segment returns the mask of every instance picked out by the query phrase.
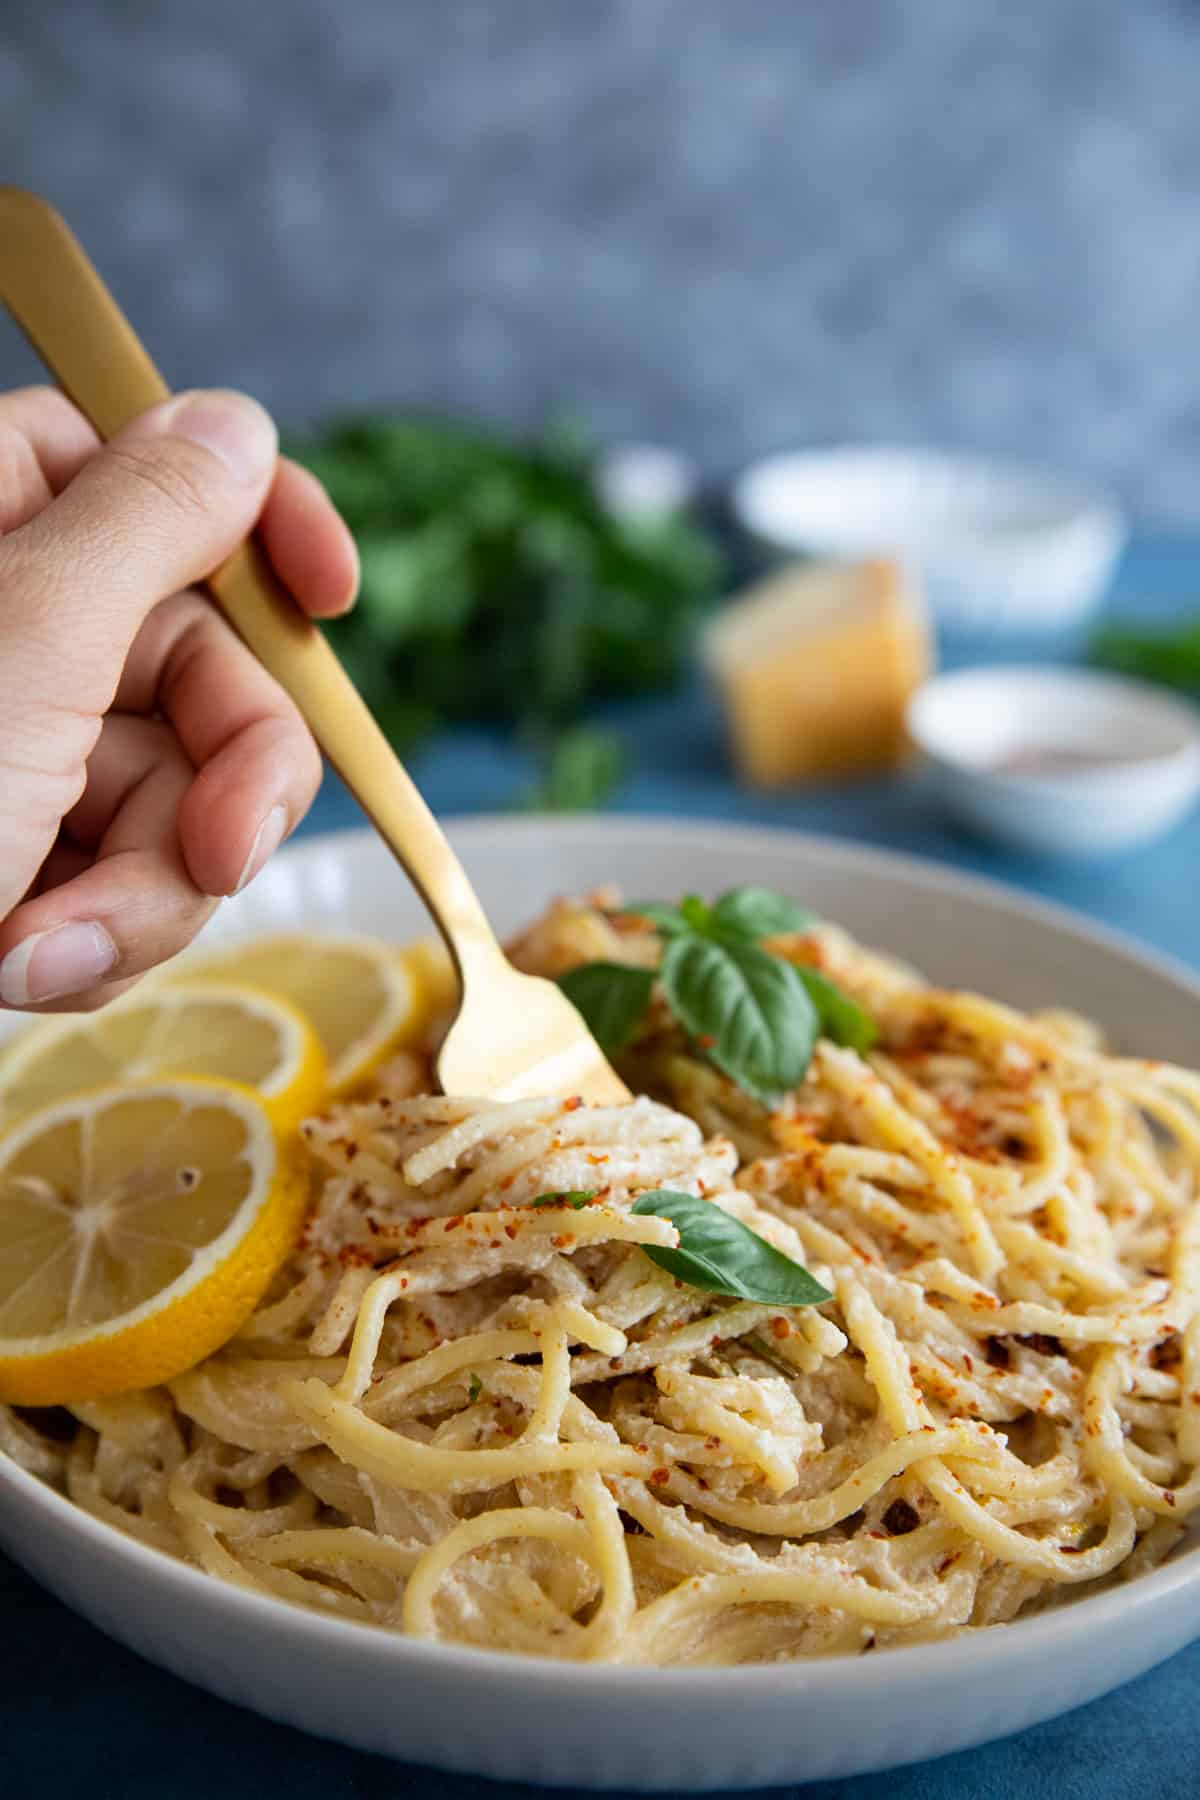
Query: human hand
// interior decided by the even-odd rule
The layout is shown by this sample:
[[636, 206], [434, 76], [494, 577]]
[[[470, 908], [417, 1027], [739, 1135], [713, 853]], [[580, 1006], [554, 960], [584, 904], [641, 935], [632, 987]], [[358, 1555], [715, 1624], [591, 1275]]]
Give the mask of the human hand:
[[275, 427], [257, 403], [234, 393], [186, 393], [149, 411], [104, 447], [71, 404], [51, 389], [27, 389], [0, 397], [0, 1007], [89, 1011], [189, 943], [222, 896], [244, 888], [306, 811], [320, 781], [320, 758], [295, 708], [193, 583], [216, 567], [258, 520], [263, 545], [285, 587], [311, 616], [335, 615], [351, 605], [358, 578], [354, 542], [318, 482], [278, 455]]

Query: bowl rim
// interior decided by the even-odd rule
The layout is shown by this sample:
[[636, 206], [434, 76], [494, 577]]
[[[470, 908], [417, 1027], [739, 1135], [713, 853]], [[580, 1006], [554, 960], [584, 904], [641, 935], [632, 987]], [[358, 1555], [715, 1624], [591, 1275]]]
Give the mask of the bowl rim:
[[[952, 548], [987, 554], [1028, 551], [1033, 546], [1051, 547], [1066, 533], [1075, 534], [1083, 523], [1119, 538], [1125, 531], [1125, 515], [1114, 495], [1087, 478], [1035, 462], [919, 443], [863, 440], [782, 446], [746, 463], [731, 480], [729, 505], [743, 526], [760, 537], [782, 544], [850, 544], [850, 536], [840, 526], [818, 523], [819, 515], [800, 527], [787, 523], [787, 508], [766, 504], [764, 491], [783, 481], [793, 482], [808, 496], [810, 478], [832, 472], [860, 486], [875, 486], [902, 473], [930, 476], [974, 490], [974, 504], [967, 505]], [[1037, 499], [1043, 516], [1014, 525], [991, 523], [977, 499], [986, 490], [998, 498]]]
[[[618, 1701], [644, 1698], [647, 1682], [665, 1698], [780, 1700], [803, 1689], [807, 1698], [842, 1697], [848, 1678], [864, 1696], [874, 1687], [914, 1690], [981, 1665], [994, 1677], [1035, 1652], [1046, 1657], [1084, 1631], [1103, 1631], [1200, 1586], [1200, 1542], [1147, 1574], [972, 1635], [878, 1652], [869, 1658], [842, 1656], [709, 1668], [681, 1668], [564, 1661], [531, 1654], [417, 1640], [382, 1626], [334, 1618], [272, 1595], [244, 1590], [126, 1534], [84, 1509], [0, 1451], [0, 1483], [27, 1508], [27, 1523], [69, 1531], [111, 1563], [124, 1563], [132, 1575], [171, 1593], [181, 1607], [194, 1600], [201, 1611], [224, 1610], [229, 1624], [309, 1637], [313, 1650], [350, 1656], [378, 1655], [400, 1672], [408, 1666], [486, 1679], [490, 1686], [535, 1683], [570, 1700], [583, 1690]], [[1134, 937], [1012, 885], [945, 866], [932, 859], [780, 827], [728, 825], [719, 820], [630, 814], [605, 817], [547, 814], [525, 819], [487, 813], [448, 816], [449, 833], [465, 848], [500, 831], [506, 836], [645, 837], [701, 840], [704, 848], [775, 846], [833, 859], [861, 872], [883, 872], [993, 908], [1022, 912], [1098, 951], [1130, 961], [1179, 988], [1200, 1008], [1200, 974], [1170, 955], [1140, 943]], [[293, 865], [377, 841], [373, 830], [360, 829], [310, 835], [281, 853]]]

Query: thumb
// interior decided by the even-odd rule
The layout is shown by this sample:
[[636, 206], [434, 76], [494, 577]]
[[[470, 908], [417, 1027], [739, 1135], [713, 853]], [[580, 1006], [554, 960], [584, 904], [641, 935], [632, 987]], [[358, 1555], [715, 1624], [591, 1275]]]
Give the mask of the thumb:
[[21, 707], [44, 698], [81, 713], [100, 714], [110, 706], [129, 647], [145, 617], [159, 601], [210, 572], [251, 528], [266, 498], [276, 464], [277, 438], [270, 416], [246, 395], [215, 391], [183, 394], [156, 406], [129, 425], [81, 469], [61, 495], [26, 524], [0, 540], [0, 655]]

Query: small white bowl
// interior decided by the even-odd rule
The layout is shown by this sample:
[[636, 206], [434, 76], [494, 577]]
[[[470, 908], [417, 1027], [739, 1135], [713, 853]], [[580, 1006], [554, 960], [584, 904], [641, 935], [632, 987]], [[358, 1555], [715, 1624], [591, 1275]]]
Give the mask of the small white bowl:
[[926, 758], [944, 805], [965, 823], [1017, 847], [1051, 855], [1084, 856], [1130, 849], [1163, 833], [1186, 813], [1200, 792], [1200, 712], [1146, 683], [1082, 670], [1013, 666], [972, 669], [935, 678], [919, 689], [906, 710], [909, 734]]
[[753, 463], [737, 478], [732, 491], [733, 513], [754, 538], [771, 551], [847, 556], [889, 553], [908, 561], [927, 587], [935, 616], [944, 623], [977, 630], [1059, 630], [1082, 620], [1101, 598], [1126, 537], [1125, 518], [1108, 496], [1084, 483], [1021, 465], [919, 449], [849, 446], [831, 449], [784, 452]]

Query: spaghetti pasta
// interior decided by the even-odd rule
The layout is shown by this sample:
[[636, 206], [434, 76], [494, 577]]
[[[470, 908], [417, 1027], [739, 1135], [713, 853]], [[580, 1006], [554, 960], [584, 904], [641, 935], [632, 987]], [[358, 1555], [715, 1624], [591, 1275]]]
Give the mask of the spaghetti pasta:
[[[579, 1659], [697, 1664], [858, 1652], [1000, 1623], [1070, 1590], [1162, 1561], [1200, 1497], [1200, 1077], [1106, 1054], [1093, 1027], [1061, 1012], [1029, 1016], [975, 995], [941, 991], [823, 925], [774, 945], [776, 953], [823, 968], [872, 1012], [880, 1037], [869, 1054], [821, 1041], [804, 1081], [773, 1110], [749, 1100], [653, 1005], [626, 1069], [644, 1094], [627, 1107], [589, 1108], [567, 1097], [508, 1105], [427, 1095], [428, 1063], [408, 1052], [367, 1095], [306, 1124], [316, 1195], [305, 1237], [266, 1303], [224, 1351], [163, 1389], [76, 1408], [66, 1439], [33, 1416], [0, 1408], [0, 1447], [101, 1517], [226, 1579], [416, 1636]], [[664, 1187], [707, 1199], [812, 1271], [834, 1298], [802, 1310], [702, 1291], [643, 1254], [678, 1241], [667, 1219], [631, 1210], [640, 1193]], [[523, 966], [554, 973], [596, 956], [652, 966], [655, 942], [637, 921], [564, 901], [514, 947]]]

